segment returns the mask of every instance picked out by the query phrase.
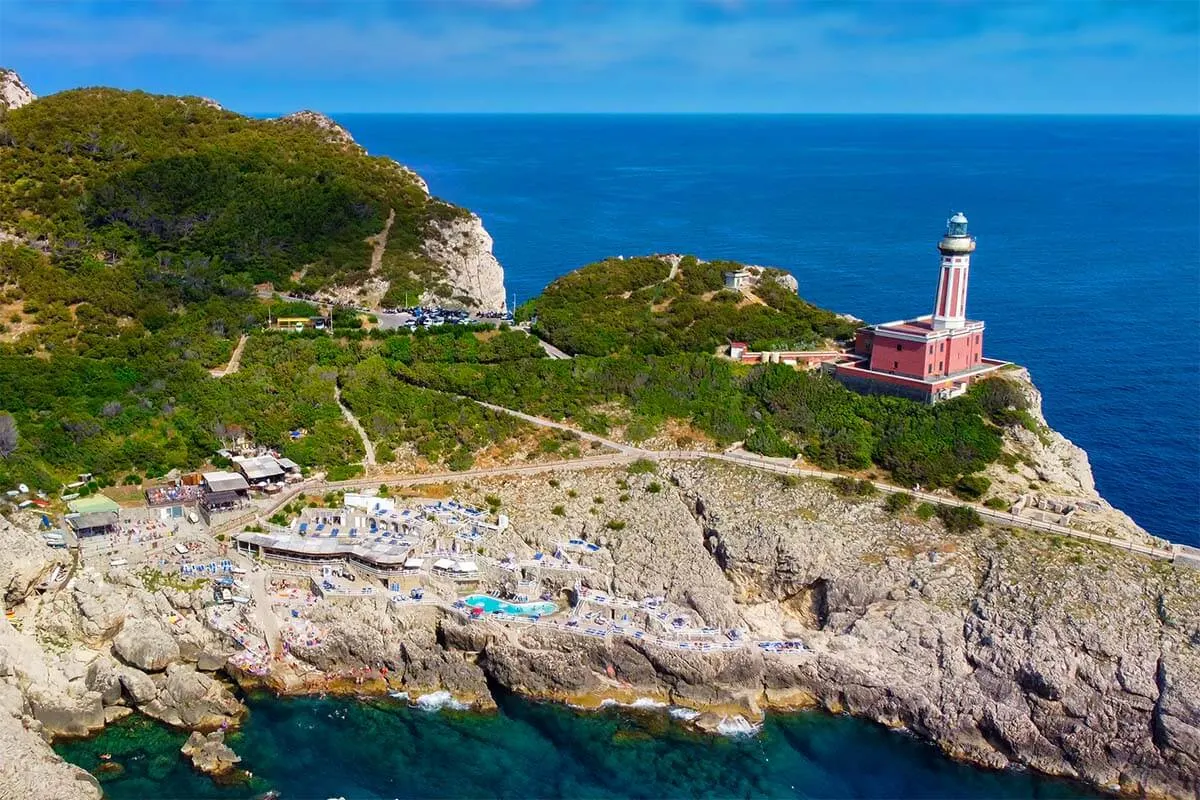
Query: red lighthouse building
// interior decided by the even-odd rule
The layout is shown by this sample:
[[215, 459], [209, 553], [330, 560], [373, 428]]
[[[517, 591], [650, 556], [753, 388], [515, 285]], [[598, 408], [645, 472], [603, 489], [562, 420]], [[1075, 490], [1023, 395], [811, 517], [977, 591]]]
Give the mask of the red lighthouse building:
[[853, 356], [834, 365], [835, 377], [856, 391], [895, 394], [930, 403], [962, 394], [970, 383], [1008, 363], [982, 357], [984, 322], [966, 318], [966, 307], [971, 255], [976, 247], [975, 239], [967, 233], [967, 217], [958, 212], [947, 222], [947, 230], [938, 245], [940, 256], [940, 276], [932, 314], [862, 328], [857, 331]]

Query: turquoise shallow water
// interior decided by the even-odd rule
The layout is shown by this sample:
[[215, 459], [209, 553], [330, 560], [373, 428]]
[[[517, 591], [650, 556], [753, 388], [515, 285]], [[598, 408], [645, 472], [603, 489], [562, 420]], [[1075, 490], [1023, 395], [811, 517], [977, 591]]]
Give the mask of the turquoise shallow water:
[[465, 603], [469, 606], [482, 609], [486, 613], [500, 612], [513, 615], [528, 616], [542, 616], [552, 614], [559, 609], [553, 602], [539, 602], [516, 604], [507, 602], [488, 595], [472, 595], [465, 598]]
[[863, 721], [814, 713], [770, 718], [757, 737], [732, 739], [691, 734], [663, 713], [604, 712], [582, 715], [557, 707], [504, 697], [499, 714], [417, 711], [392, 702], [255, 697], [246, 727], [229, 739], [255, 777], [250, 786], [222, 787], [193, 772], [177, 751], [186, 736], [140, 718], [124, 721], [91, 740], [62, 743], [55, 747], [67, 760], [94, 771], [100, 766], [100, 753], [110, 753], [125, 772], [103, 782], [110, 800], [154, 798], [250, 798], [272, 788], [285, 800], [343, 797], [352, 800], [431, 797], [448, 798], [804, 798], [808, 797], [873, 798], [1058, 798], [1097, 797], [1083, 787], [1022, 772], [985, 771], [950, 761], [929, 745]]

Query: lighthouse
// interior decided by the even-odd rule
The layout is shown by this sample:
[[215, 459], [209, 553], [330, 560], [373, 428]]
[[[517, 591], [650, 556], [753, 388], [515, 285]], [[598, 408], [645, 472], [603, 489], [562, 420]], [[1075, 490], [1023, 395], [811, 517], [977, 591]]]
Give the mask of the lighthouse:
[[975, 249], [975, 240], [967, 232], [968, 219], [959, 211], [948, 220], [947, 229], [938, 246], [941, 257], [941, 271], [931, 323], [934, 330], [956, 330], [966, 326], [966, 302], [971, 254]]
[[860, 328], [856, 333], [853, 352], [832, 366], [833, 374], [846, 385], [858, 391], [894, 394], [930, 403], [962, 395], [971, 383], [1002, 367], [1008, 362], [983, 357], [984, 322], [966, 317], [966, 306], [971, 256], [977, 244], [967, 231], [968, 219], [960, 212], [951, 217], [939, 242], [940, 268], [933, 313]]

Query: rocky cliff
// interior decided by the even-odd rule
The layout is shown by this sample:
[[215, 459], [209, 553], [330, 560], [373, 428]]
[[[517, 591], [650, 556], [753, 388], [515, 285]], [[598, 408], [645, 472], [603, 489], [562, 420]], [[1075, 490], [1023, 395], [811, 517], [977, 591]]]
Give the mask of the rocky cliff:
[[1029, 427], [1013, 426], [1005, 429], [1005, 449], [1011, 457], [986, 469], [994, 493], [1014, 501], [1014, 509], [1023, 514], [1103, 536], [1165, 547], [1167, 542], [1148, 533], [1124, 512], [1112, 506], [1097, 490], [1087, 453], [1049, 425], [1042, 411], [1042, 395], [1025, 369], [1004, 372], [1004, 377], [1016, 383], [1029, 401]]
[[[482, 311], [503, 311], [506, 307], [503, 269], [491, 251], [493, 243], [479, 216], [472, 214], [468, 216], [445, 221], [432, 221], [427, 228], [427, 237], [423, 246], [424, 252], [429, 259], [441, 266], [444, 271], [444, 280], [453, 296]], [[431, 303], [440, 302], [436, 296], [426, 295], [422, 302]]]
[[0, 109], [14, 109], [19, 108], [33, 101], [37, 98], [15, 71], [0, 67]]
[[[423, 305], [443, 305], [448, 301], [482, 311], [503, 311], [506, 306], [503, 269], [493, 253], [493, 240], [478, 216], [472, 213], [428, 221], [423, 230], [422, 255], [434, 265], [439, 276], [438, 287], [429, 287], [419, 300]], [[348, 130], [327, 116], [314, 111], [304, 110], [279, 118], [279, 122], [310, 127], [319, 130], [328, 141], [365, 152]], [[357, 295], [369, 298], [377, 303], [387, 291], [389, 282], [379, 278], [379, 258], [372, 263], [373, 280]], [[426, 195], [430, 194], [428, 185], [418, 173], [394, 160], [389, 160], [394, 169], [418, 185]], [[357, 286], [331, 289], [322, 296], [349, 302], [355, 295]], [[387, 248], [386, 230], [379, 235], [381, 247]]]
[[[1200, 573], [1103, 546], [995, 526], [956, 535], [913, 514], [889, 514], [877, 498], [846, 499], [822, 481], [796, 481], [728, 465], [690, 462], [662, 465], [654, 476], [607, 469], [479, 480], [454, 487], [456, 496], [480, 502], [490, 494], [512, 519], [509, 529], [482, 542], [486, 555], [528, 557], [573, 536], [604, 545], [581, 561], [589, 573], [544, 579], [544, 588], [566, 602], [577, 586], [632, 598], [662, 595], [705, 625], [743, 629], [750, 638], [801, 640], [806, 650], [777, 656], [749, 647], [723, 652], [687, 652], [620, 636], [582, 637], [561, 629], [465, 620], [446, 610], [368, 600], [315, 606], [307, 616], [325, 635], [261, 677], [226, 668], [249, 686], [265, 683], [281, 692], [448, 691], [489, 708], [491, 684], [535, 697], [594, 707], [603, 698], [651, 697], [704, 710], [747, 716], [812, 706], [859, 715], [927, 738], [954, 756], [992, 767], [1022, 765], [1130, 794], [1194, 798], [1200, 790]], [[197, 668], [221, 663], [234, 646], [202, 625], [203, 592], [175, 588], [149, 592], [138, 578], [119, 571], [80, 573], [69, 588], [18, 604], [21, 633], [0, 622], [0, 696], [10, 717], [23, 721], [22, 747], [41, 748], [37, 733], [84, 733], [133, 707], [174, 725], [209, 730], [237, 719], [238, 705], [219, 680]]]

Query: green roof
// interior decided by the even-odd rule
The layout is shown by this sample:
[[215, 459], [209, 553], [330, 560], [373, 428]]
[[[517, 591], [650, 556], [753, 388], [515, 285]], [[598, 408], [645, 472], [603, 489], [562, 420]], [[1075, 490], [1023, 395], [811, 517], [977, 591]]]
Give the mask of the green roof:
[[120, 506], [113, 500], [102, 494], [92, 495], [93, 496], [79, 498], [68, 502], [69, 511], [78, 513], [115, 512], [120, 511]]

